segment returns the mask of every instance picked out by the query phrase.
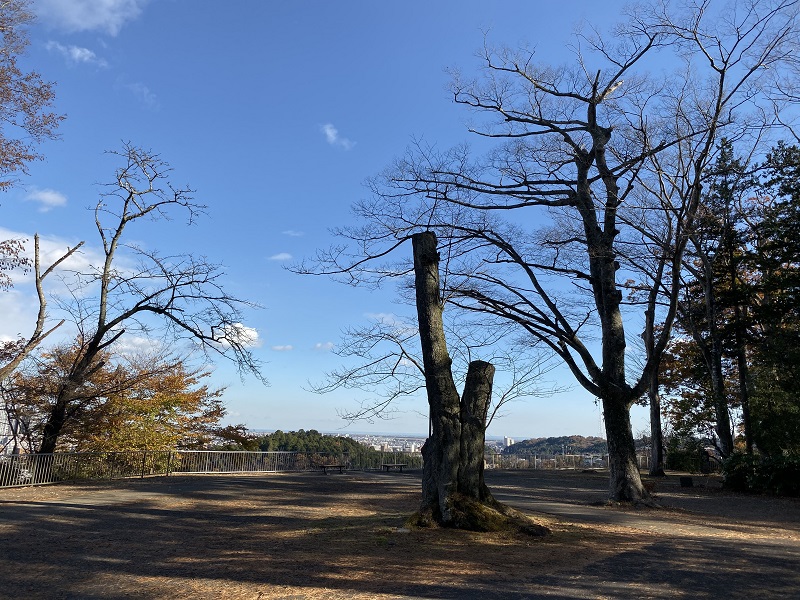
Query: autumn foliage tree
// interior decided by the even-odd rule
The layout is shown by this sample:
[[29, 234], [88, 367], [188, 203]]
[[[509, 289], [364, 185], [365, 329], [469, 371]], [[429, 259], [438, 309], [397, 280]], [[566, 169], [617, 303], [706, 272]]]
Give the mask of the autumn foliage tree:
[[[181, 360], [165, 365], [163, 372], [147, 377], [137, 377], [132, 373], [133, 386], [108, 395], [105, 402], [86, 414], [74, 425], [72, 437], [77, 451], [144, 450], [191, 449], [206, 447], [215, 437], [219, 423], [226, 412], [222, 402], [222, 390], [210, 388], [201, 382], [211, 374], [207, 371], [189, 368]], [[143, 365], [132, 365], [135, 370], [143, 369]]]
[[[222, 390], [210, 388], [201, 382], [209, 375], [208, 371], [189, 367], [185, 360], [169, 356], [149, 354], [125, 355], [106, 350], [95, 357], [81, 385], [75, 388], [58, 437], [55, 451], [100, 451], [142, 449], [149, 450], [201, 447], [210, 442], [225, 412], [221, 399]], [[54, 406], [58, 404], [60, 391], [82, 349], [81, 344], [56, 347], [29, 359], [23, 368], [6, 381], [1, 390], [10, 416], [18, 425], [18, 444], [28, 451], [39, 451], [47, 435], [46, 429]]]

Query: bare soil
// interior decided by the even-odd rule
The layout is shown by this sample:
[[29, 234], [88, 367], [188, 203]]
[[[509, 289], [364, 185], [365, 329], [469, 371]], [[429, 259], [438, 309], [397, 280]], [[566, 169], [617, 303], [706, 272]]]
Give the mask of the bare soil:
[[420, 474], [320, 473], [155, 478], [0, 490], [0, 598], [92, 599], [99, 598], [541, 598], [796, 598], [800, 587], [800, 501], [722, 492], [716, 479], [695, 479], [695, 488], [680, 488], [677, 476], [652, 482], [661, 510], [605, 505], [605, 473], [518, 471], [487, 473], [487, 482], [499, 499], [530, 514], [553, 533], [543, 538], [512, 534], [482, 534], [444, 529], [408, 530], [404, 521], [418, 507]]

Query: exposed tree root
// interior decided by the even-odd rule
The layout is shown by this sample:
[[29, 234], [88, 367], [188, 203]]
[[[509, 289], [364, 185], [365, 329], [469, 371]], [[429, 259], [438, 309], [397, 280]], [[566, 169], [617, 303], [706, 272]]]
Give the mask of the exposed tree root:
[[551, 533], [548, 528], [537, 524], [532, 518], [491, 498], [484, 502], [457, 493], [450, 495], [450, 518], [446, 523], [442, 523], [440, 515], [436, 515], [432, 509], [423, 510], [413, 514], [406, 522], [407, 526], [424, 528], [442, 526], [479, 532], [518, 532], [533, 536], [545, 536]]

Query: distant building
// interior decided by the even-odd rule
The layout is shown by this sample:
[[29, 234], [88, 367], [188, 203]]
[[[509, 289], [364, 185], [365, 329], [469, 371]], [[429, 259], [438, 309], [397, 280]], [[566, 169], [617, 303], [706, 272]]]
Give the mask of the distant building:
[[515, 442], [513, 438], [508, 437], [504, 437], [504, 447], [508, 447], [512, 446]]
[[0, 454], [11, 454], [15, 446], [12, 425], [8, 420], [8, 416], [5, 410], [0, 410]]

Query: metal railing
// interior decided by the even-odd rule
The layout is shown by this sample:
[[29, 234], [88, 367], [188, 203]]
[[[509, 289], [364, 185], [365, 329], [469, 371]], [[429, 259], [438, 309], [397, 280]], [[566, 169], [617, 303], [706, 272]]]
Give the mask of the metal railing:
[[[71, 480], [110, 479], [176, 474], [251, 473], [314, 471], [325, 465], [341, 465], [345, 469], [361, 471], [380, 470], [384, 464], [404, 464], [409, 469], [422, 469], [422, 457], [420, 453], [382, 452], [366, 449], [362, 452], [349, 453], [214, 451], [145, 451], [0, 455], [0, 487], [35, 485]], [[607, 469], [608, 455], [525, 455], [489, 454], [486, 458], [486, 467], [492, 469]], [[649, 456], [643, 454], [638, 456], [640, 469], [649, 467]]]
[[[574, 454], [537, 455], [529, 454], [489, 454], [486, 458], [486, 467], [492, 469], [547, 469], [551, 470], [558, 469], [608, 469], [609, 463], [607, 454], [586, 454], [580, 455]], [[640, 469], [649, 469], [649, 454], [637, 454], [637, 462]]]
[[322, 465], [340, 465], [349, 470], [380, 470], [383, 464], [405, 463], [409, 469], [422, 468], [422, 456], [418, 453], [365, 451], [355, 453], [210, 451], [145, 451], [0, 455], [0, 487], [36, 485], [72, 480], [111, 479], [175, 474], [254, 473], [319, 470]]

